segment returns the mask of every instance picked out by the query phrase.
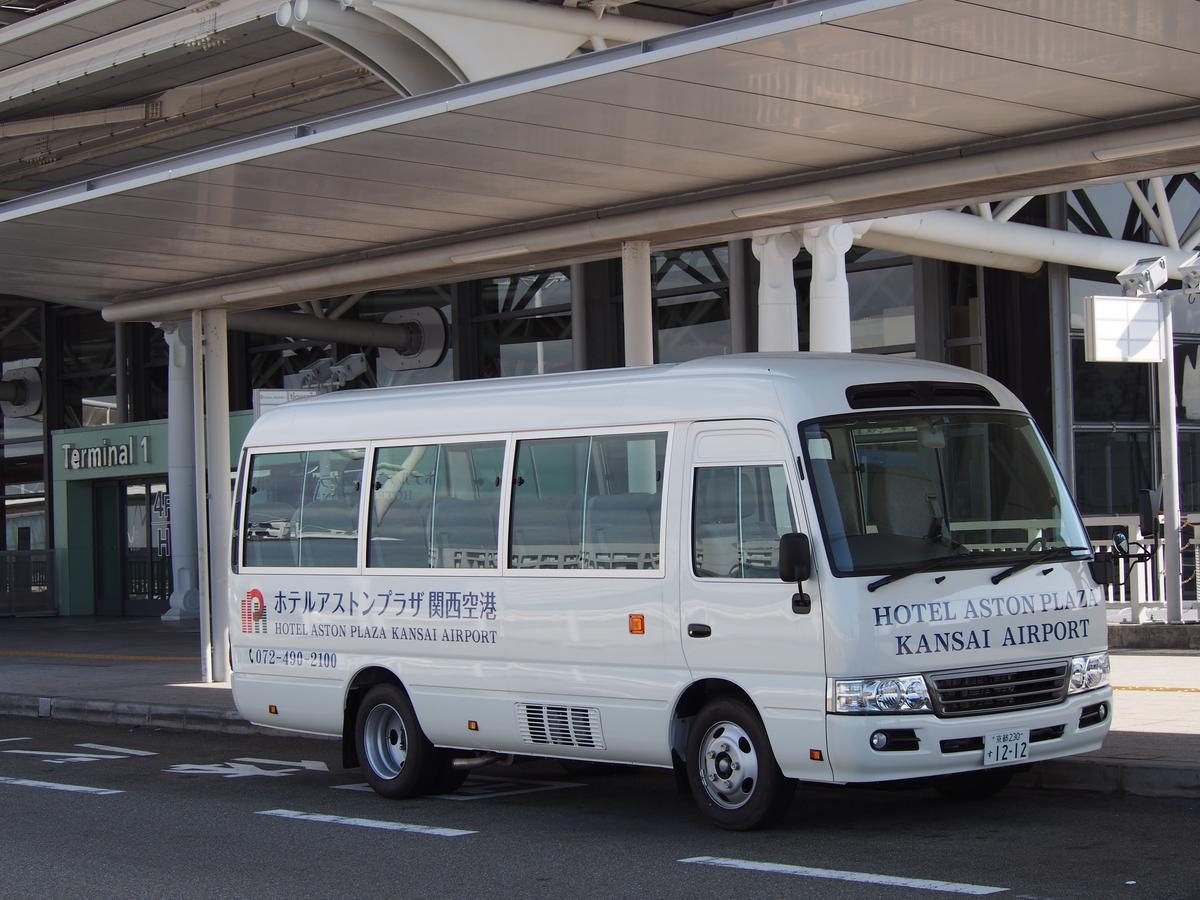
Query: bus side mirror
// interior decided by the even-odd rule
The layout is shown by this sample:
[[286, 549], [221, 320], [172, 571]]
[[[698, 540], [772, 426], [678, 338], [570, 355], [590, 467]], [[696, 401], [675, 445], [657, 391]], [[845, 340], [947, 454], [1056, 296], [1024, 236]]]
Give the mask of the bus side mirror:
[[1127, 532], [1121, 529], [1114, 529], [1112, 536], [1113, 542], [1117, 553], [1124, 558], [1130, 555], [1129, 541]]
[[804, 533], [787, 533], [780, 538], [779, 551], [779, 573], [782, 581], [790, 583], [800, 583], [809, 579], [812, 573], [812, 558], [810, 541]]

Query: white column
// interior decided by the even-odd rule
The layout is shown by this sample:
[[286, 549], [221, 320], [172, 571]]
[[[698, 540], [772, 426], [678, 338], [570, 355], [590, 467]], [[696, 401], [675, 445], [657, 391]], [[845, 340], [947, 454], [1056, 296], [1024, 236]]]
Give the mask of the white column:
[[784, 230], [779, 232], [755, 234], [752, 240], [752, 250], [760, 266], [758, 298], [758, 348], [760, 352], [798, 350], [798, 318], [793, 263], [801, 248], [801, 240], [794, 231]]
[[845, 254], [853, 244], [853, 232], [850, 226], [841, 222], [804, 229], [804, 245], [812, 257], [812, 275], [810, 287], [810, 350], [824, 352], [851, 352], [851, 339], [849, 290], [845, 267]]
[[646, 241], [630, 241], [622, 243], [622, 283], [625, 353], [625, 366], [653, 365], [654, 360], [653, 302], [652, 298], [650, 244]]
[[186, 322], [158, 323], [168, 347], [168, 382], [167, 462], [171, 560], [173, 583], [169, 609], [162, 616], [163, 621], [177, 621], [184, 618], [195, 619], [199, 613], [197, 563], [194, 402], [192, 371], [192, 345], [190, 324]]
[[1178, 437], [1173, 350], [1173, 329], [1172, 300], [1169, 295], [1159, 301], [1163, 306], [1165, 357], [1157, 367], [1160, 423], [1160, 454], [1162, 473], [1162, 502], [1164, 521], [1163, 559], [1166, 619], [1168, 623], [1177, 624], [1182, 622], [1182, 601], [1180, 532], [1181, 528], [1178, 457]]
[[231, 616], [230, 581], [231, 499], [230, 478], [231, 464], [229, 424], [227, 314], [222, 308], [203, 312], [205, 429], [208, 493], [208, 542], [214, 681], [226, 681], [229, 676], [229, 629]]

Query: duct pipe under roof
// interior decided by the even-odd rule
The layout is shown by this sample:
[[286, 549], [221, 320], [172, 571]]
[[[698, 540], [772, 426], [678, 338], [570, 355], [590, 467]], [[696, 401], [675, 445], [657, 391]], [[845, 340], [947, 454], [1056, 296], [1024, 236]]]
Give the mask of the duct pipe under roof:
[[421, 349], [422, 335], [420, 327], [410, 323], [390, 324], [353, 320], [320, 318], [308, 314], [273, 311], [251, 311], [230, 314], [228, 322], [228, 330], [268, 335], [364, 346], [392, 347], [404, 355]]
[[[327, 297], [337, 293], [393, 287], [409, 276], [450, 268], [454, 257], [489, 255], [487, 268], [469, 271], [470, 278], [503, 273], [527, 260], [528, 256], [561, 250], [578, 259], [588, 254], [582, 245], [610, 245], [615, 256], [621, 241], [682, 229], [726, 235], [754, 230], [828, 219], [838, 215], [863, 217], [921, 203], [941, 205], [1004, 193], [1006, 183], [1021, 182], [1012, 192], [1029, 193], [1031, 175], [1038, 175], [1038, 190], [1049, 192], [1077, 183], [1075, 168], [1128, 145], [1187, 140], [1200, 146], [1194, 118], [1137, 129], [935, 160], [785, 187], [656, 204], [652, 208], [588, 214], [577, 220], [530, 228], [515, 239], [511, 229], [493, 235], [449, 241], [442, 245], [341, 260], [324, 260], [308, 269], [198, 286], [110, 305], [102, 311], [106, 321], [145, 321], [177, 317], [193, 309], [225, 306], [243, 301], [269, 305], [270, 297], [283, 295], [294, 301]], [[976, 222], [991, 228], [1031, 228], [1039, 235], [1033, 259], [1050, 259], [1042, 253], [1052, 242], [1045, 229], [1006, 222]], [[1054, 236], [1104, 243], [1109, 240], [1053, 231]], [[1110, 267], [1115, 274], [1139, 256], [1135, 254]], [[1008, 248], [971, 244], [1003, 252], [1018, 252]], [[929, 232], [918, 229], [920, 239], [931, 239]], [[1133, 244], [1144, 257], [1146, 246]], [[988, 230], [985, 240], [993, 239], [996, 232]], [[961, 235], [952, 243], [964, 247]], [[1017, 255], [1030, 255], [1028, 246]]]
[[1172, 277], [1179, 277], [1178, 268], [1192, 253], [1162, 246], [1086, 235], [1018, 223], [987, 220], [969, 214], [939, 210], [881, 218], [874, 221], [866, 235], [876, 232], [899, 238], [974, 250], [982, 250], [1117, 273], [1136, 260], [1151, 255], [1165, 257]]

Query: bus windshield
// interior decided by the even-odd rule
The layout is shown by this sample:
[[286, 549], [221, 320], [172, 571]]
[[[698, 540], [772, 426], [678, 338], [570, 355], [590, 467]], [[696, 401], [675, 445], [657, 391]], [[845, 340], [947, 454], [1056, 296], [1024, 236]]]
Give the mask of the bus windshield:
[[895, 573], [919, 567], [951, 568], [960, 558], [963, 566], [1002, 565], [1057, 548], [1066, 556], [1090, 546], [1084, 527], [1038, 431], [1026, 415], [998, 412], [904, 413], [843, 416], [801, 424], [800, 431], [833, 570], [840, 575]]

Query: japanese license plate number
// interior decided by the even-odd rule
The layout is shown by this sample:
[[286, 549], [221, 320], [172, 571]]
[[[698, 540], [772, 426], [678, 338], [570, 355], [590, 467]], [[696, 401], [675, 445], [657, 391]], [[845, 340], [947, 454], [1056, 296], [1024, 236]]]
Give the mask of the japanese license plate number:
[[985, 766], [1002, 765], [1020, 762], [1029, 759], [1029, 729], [1016, 729], [1003, 732], [989, 734], [984, 737], [984, 754], [983, 761]]

